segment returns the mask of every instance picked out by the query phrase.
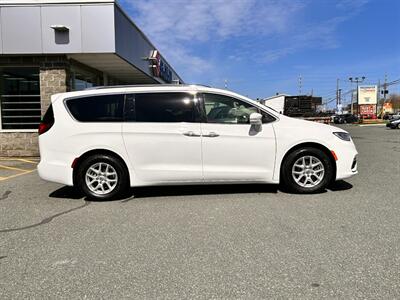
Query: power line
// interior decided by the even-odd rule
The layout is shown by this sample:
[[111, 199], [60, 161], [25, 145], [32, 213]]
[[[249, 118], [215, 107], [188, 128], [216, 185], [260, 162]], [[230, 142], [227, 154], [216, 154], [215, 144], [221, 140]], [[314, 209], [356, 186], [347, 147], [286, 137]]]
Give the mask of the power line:
[[[343, 97], [353, 93], [357, 91], [357, 90], [358, 89], [355, 88], [351, 89], [341, 93], [342, 100], [343, 99], [345, 98]], [[330, 97], [327, 97], [327, 98], [323, 104], [322, 102], [322, 105], [326, 105], [336, 100], [336, 97], [334, 96]], [[387, 86], [397, 85], [400, 84], [400, 78], [395, 80], [394, 80], [390, 82], [386, 83], [386, 87]], [[381, 84], [379, 86], [381, 87], [385, 84]], [[323, 98], [325, 98], [324, 96]]]

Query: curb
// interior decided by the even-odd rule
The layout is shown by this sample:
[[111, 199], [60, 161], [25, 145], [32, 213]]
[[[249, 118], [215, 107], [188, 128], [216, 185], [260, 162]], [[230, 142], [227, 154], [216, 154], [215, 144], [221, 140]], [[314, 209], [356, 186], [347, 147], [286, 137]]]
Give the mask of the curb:
[[366, 127], [381, 126], [386, 126], [386, 122], [385, 124], [361, 124], [358, 126], [362, 127]]

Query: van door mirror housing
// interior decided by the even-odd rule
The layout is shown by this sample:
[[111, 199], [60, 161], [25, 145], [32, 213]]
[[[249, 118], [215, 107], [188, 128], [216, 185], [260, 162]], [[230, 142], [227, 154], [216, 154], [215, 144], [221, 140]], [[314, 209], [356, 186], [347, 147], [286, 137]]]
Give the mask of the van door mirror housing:
[[259, 113], [251, 113], [250, 116], [250, 124], [253, 125], [262, 125], [262, 115]]

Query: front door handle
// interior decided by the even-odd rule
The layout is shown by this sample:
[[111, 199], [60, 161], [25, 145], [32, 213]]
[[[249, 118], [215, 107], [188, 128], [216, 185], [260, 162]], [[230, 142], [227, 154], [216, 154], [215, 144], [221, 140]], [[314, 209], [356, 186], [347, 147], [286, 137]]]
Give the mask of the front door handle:
[[220, 135], [215, 132], [210, 132], [207, 134], [203, 134], [204, 137], [217, 137]]
[[186, 136], [193, 137], [200, 137], [200, 134], [198, 134], [193, 131], [189, 131], [181, 133]]

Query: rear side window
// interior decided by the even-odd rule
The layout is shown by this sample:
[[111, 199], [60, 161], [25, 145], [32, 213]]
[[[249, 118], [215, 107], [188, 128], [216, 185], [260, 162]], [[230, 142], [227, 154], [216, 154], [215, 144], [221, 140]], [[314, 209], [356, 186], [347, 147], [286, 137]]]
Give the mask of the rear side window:
[[81, 122], [123, 122], [123, 115], [124, 95], [120, 94], [112, 94], [110, 95], [105, 95], [91, 96], [67, 100], [66, 104], [70, 112], [75, 119]]
[[134, 98], [135, 106], [135, 120], [138, 122], [195, 122], [196, 118], [194, 96], [187, 93], [145, 93], [141, 94], [135, 94]]

